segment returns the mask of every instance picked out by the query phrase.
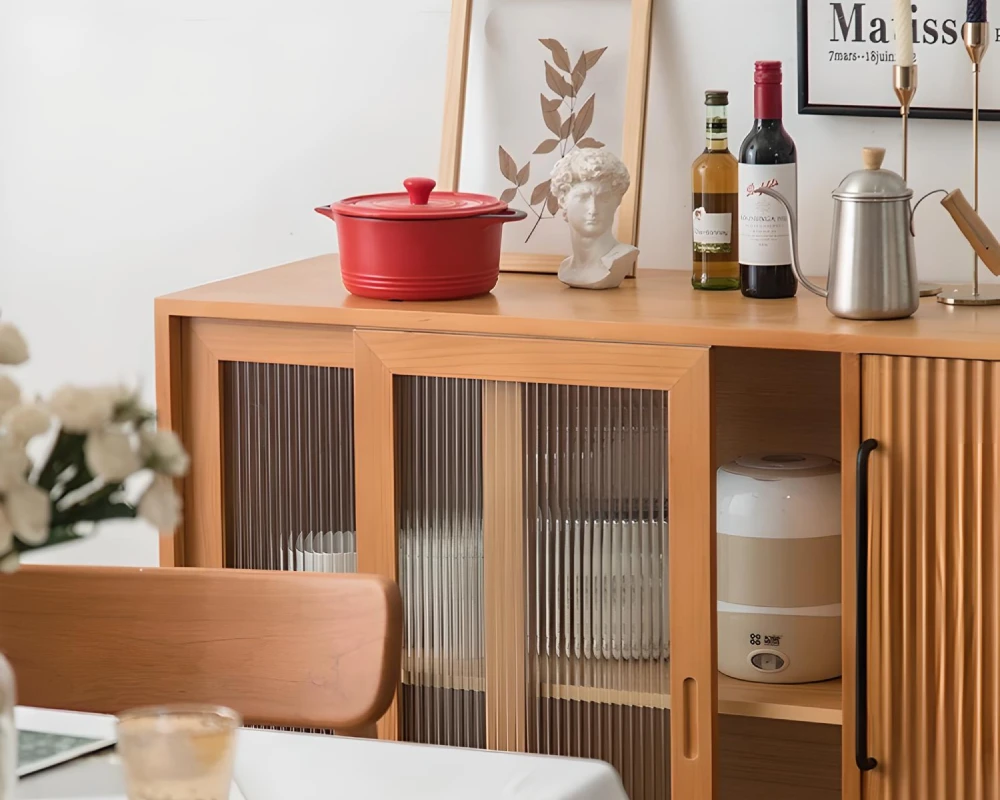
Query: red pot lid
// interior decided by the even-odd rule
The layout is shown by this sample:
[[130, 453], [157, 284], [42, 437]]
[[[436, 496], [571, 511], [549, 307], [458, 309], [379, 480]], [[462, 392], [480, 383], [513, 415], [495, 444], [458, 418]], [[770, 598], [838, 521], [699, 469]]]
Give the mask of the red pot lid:
[[409, 178], [404, 181], [405, 192], [365, 195], [348, 198], [333, 204], [332, 209], [335, 213], [355, 217], [402, 220], [424, 220], [462, 218], [502, 212], [507, 209], [507, 204], [492, 196], [460, 192], [432, 192], [436, 184], [434, 180], [426, 178]]

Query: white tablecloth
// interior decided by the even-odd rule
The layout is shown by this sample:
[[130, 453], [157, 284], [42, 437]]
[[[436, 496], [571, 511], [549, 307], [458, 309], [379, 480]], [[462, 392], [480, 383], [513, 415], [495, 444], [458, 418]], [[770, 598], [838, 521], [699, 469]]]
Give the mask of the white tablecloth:
[[[240, 730], [232, 800], [427, 800], [628, 800], [616, 772], [604, 761], [558, 758], [257, 730]], [[18, 800], [124, 800], [124, 793], [117, 757], [107, 754], [84, 758], [23, 779], [17, 793]], [[114, 729], [113, 717], [18, 708], [18, 727], [77, 735], [104, 736]]]

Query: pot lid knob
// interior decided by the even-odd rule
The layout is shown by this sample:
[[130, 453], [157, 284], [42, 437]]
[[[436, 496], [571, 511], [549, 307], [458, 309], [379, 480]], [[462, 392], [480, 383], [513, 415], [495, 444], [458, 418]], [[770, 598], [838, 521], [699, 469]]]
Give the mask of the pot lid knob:
[[403, 184], [409, 196], [409, 201], [411, 205], [424, 206], [428, 204], [431, 192], [436, 187], [436, 183], [433, 179], [416, 177], [404, 180]]
[[868, 170], [877, 170], [881, 169], [886, 152], [885, 148], [877, 147], [865, 147], [863, 150], [863, 160], [864, 168]]

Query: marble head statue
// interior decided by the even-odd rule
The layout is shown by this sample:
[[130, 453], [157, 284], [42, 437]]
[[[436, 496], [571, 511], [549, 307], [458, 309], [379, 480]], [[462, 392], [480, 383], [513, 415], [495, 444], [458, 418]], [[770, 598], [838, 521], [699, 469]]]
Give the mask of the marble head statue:
[[552, 171], [551, 191], [557, 199], [570, 228], [572, 255], [561, 263], [558, 274], [560, 280], [570, 286], [581, 288], [600, 289], [617, 287], [633, 268], [639, 251], [634, 247], [617, 241], [612, 232], [615, 214], [631, 182], [628, 170], [619, 158], [605, 149], [582, 149], [572, 151], [557, 162]]

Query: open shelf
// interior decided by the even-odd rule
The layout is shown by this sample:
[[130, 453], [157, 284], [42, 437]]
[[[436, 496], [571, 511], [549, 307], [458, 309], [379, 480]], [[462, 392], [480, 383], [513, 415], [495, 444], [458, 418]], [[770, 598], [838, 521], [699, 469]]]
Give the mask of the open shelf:
[[[670, 709], [669, 678], [669, 664], [655, 661], [634, 661], [550, 658], [539, 662], [540, 695], [547, 698], [664, 709]], [[836, 725], [842, 724], [842, 685], [839, 679], [817, 683], [788, 685], [755, 683], [736, 680], [720, 673], [718, 677], [719, 693], [719, 714]]]

